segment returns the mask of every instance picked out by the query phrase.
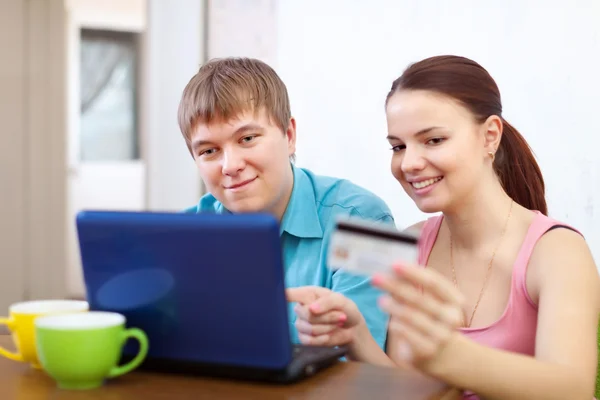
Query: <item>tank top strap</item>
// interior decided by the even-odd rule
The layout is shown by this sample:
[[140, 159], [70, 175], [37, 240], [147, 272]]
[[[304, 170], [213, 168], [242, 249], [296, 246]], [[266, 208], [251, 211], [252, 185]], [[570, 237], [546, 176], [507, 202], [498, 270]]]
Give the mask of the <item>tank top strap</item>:
[[426, 265], [430, 254], [434, 245], [443, 219], [443, 215], [439, 215], [428, 218], [421, 229], [418, 246], [418, 265]]
[[527, 290], [526, 281], [527, 270], [530, 258], [534, 250], [536, 244], [543, 235], [552, 229], [562, 227], [569, 229], [581, 234], [577, 229], [545, 215], [538, 211], [535, 211], [536, 215], [531, 223], [514, 265], [515, 270], [513, 271], [514, 283], [522, 292], [530, 303], [535, 306]]

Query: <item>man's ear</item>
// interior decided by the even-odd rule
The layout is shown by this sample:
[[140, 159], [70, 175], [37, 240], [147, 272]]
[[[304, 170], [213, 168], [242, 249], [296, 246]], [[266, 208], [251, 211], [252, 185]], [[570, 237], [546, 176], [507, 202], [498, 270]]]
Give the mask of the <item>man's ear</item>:
[[295, 120], [292, 116], [289, 121], [288, 126], [285, 132], [285, 134], [288, 144], [288, 152], [290, 157], [295, 154], [296, 148], [296, 122]]

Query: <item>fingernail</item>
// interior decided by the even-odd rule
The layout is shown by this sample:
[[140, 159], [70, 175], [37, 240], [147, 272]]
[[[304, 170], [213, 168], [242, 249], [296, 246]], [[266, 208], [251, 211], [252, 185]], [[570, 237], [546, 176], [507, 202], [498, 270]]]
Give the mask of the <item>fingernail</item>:
[[411, 346], [407, 343], [403, 341], [399, 343], [398, 350], [398, 354], [401, 359], [407, 362], [411, 361], [413, 357], [413, 354]]
[[309, 308], [310, 308], [311, 311], [315, 312], [319, 312], [320, 308], [318, 304], [316, 303], [312, 303], [314, 304], [311, 304]]
[[383, 281], [383, 277], [381, 275], [377, 274], [371, 278], [371, 280], [372, 284], [376, 285], [380, 285]]
[[394, 265], [393, 268], [396, 273], [403, 273], [405, 268], [406, 267], [402, 264], [398, 263]]
[[342, 314], [339, 318], [339, 322], [343, 324], [347, 319], [347, 316], [344, 314]]
[[378, 302], [379, 306], [384, 307], [388, 306], [389, 304], [389, 298], [386, 296], [382, 296], [378, 298]]

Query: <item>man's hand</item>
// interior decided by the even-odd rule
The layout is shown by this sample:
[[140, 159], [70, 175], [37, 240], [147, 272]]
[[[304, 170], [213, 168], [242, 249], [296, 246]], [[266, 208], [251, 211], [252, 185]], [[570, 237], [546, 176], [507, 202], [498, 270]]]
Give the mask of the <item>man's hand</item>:
[[307, 286], [296, 288], [286, 289], [287, 301], [297, 303], [294, 309], [297, 316], [296, 325], [300, 341], [305, 345], [335, 346], [351, 344], [355, 337], [356, 328], [366, 322], [354, 302], [342, 295], [325, 288], [316, 286]]

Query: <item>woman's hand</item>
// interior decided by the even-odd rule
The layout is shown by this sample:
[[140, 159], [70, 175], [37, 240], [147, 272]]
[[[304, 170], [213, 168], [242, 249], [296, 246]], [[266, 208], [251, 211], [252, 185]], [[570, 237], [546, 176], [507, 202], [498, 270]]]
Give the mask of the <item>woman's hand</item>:
[[354, 340], [357, 328], [365, 323], [364, 319], [354, 302], [341, 294], [322, 287], [312, 286], [286, 289], [287, 301], [297, 303], [294, 309], [297, 316], [295, 325], [298, 331], [300, 342], [306, 345], [329, 346], [336, 346], [350, 344]]
[[393, 359], [398, 359], [426, 372], [436, 361], [463, 321], [463, 313], [462, 308], [464, 301], [462, 294], [444, 277], [435, 271], [415, 265], [396, 265], [392, 275], [375, 275], [372, 280], [373, 285], [388, 293], [380, 299], [380, 305], [382, 309], [390, 314], [389, 333], [401, 343], [394, 343], [394, 347], [400, 354], [390, 354]]

